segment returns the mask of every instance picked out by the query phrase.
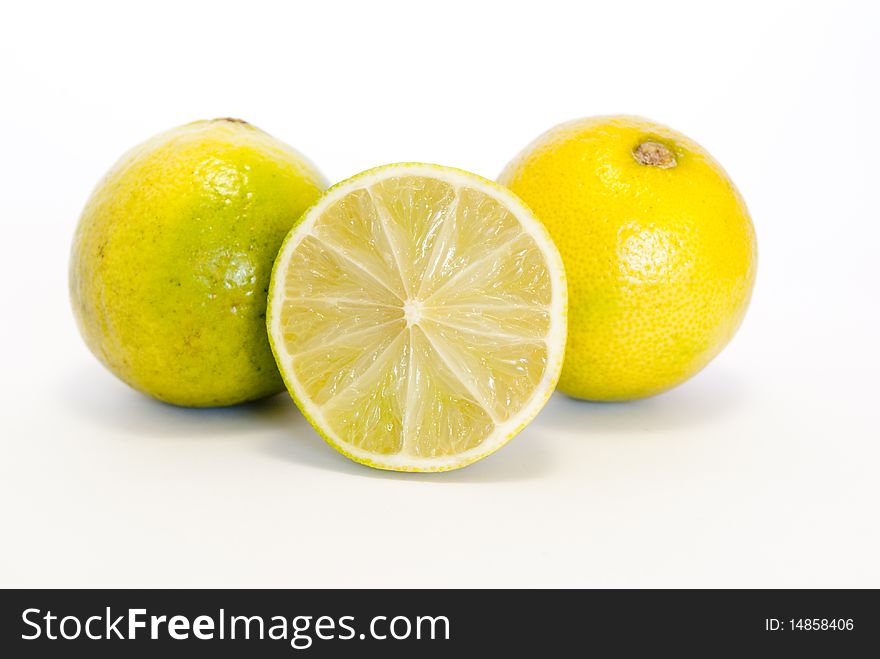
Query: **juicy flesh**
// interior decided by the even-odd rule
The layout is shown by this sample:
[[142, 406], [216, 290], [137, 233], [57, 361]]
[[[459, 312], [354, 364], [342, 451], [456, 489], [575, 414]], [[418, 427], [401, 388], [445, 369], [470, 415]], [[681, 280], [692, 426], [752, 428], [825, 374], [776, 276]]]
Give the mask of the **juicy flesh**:
[[478, 447], [501, 425], [525, 406], [547, 367], [546, 336], [550, 328], [551, 280], [542, 251], [512, 213], [492, 197], [481, 191], [422, 176], [397, 176], [351, 192], [324, 211], [290, 257], [285, 275], [285, 300], [281, 313], [282, 341], [295, 377], [338, 440], [366, 452], [386, 455], [402, 453], [418, 458], [443, 457]]

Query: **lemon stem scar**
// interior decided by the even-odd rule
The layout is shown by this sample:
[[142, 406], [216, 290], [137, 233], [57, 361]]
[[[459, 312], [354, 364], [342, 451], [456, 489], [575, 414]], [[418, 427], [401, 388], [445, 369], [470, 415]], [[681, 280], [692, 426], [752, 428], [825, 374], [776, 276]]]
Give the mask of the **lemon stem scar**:
[[641, 164], [666, 169], [675, 167], [677, 163], [675, 156], [669, 148], [664, 145], [657, 142], [647, 141], [641, 144], [633, 150], [633, 157]]

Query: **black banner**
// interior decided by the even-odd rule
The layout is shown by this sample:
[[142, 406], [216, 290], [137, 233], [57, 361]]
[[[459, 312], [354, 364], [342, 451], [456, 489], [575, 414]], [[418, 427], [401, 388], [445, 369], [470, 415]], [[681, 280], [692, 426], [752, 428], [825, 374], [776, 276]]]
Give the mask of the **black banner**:
[[548, 653], [608, 656], [649, 656], [661, 652], [681, 656], [711, 657], [735, 651], [795, 653], [801, 656], [857, 657], [880, 651], [880, 602], [877, 591], [811, 590], [619, 590], [503, 590], [499, 591], [421, 590], [9, 590], [0, 593], [0, 656], [13, 657], [132, 657], [284, 657], [395, 656], [424, 657], [467, 656], [477, 653]]

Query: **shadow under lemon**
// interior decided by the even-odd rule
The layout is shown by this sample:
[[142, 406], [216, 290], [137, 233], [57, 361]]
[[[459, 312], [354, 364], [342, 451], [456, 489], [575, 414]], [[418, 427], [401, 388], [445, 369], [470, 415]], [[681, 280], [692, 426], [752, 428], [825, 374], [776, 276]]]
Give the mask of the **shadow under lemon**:
[[285, 393], [249, 403], [234, 406], [210, 408], [188, 408], [175, 406], [153, 399], [122, 384], [106, 371], [97, 372], [92, 366], [83, 363], [81, 369], [71, 372], [62, 383], [64, 400], [71, 402], [75, 413], [89, 418], [97, 424], [114, 428], [122, 435], [187, 440], [214, 439], [233, 437], [245, 437], [254, 432], [264, 432], [267, 426], [296, 431], [310, 427]]
[[671, 390], [649, 398], [622, 402], [593, 402], [572, 398], [556, 392], [541, 414], [542, 424], [549, 429], [571, 431], [579, 430], [586, 441], [591, 436], [650, 431], [684, 430], [709, 425], [741, 409], [747, 396], [746, 386], [734, 372], [715, 366], [702, 371], [686, 382]]
[[97, 372], [84, 362], [81, 368], [71, 372], [62, 382], [62, 395], [76, 414], [104, 427], [112, 427], [120, 436], [196, 441], [239, 439], [253, 441], [256, 449], [276, 458], [305, 466], [363, 477], [445, 483], [515, 482], [544, 477], [553, 467], [554, 461], [546, 443], [542, 441], [542, 413], [503, 449], [463, 469], [441, 473], [404, 473], [374, 469], [357, 463], [340, 454], [325, 442], [304, 418], [286, 392], [259, 401], [221, 408], [187, 408], [174, 406], [152, 399], [122, 384], [108, 372]]

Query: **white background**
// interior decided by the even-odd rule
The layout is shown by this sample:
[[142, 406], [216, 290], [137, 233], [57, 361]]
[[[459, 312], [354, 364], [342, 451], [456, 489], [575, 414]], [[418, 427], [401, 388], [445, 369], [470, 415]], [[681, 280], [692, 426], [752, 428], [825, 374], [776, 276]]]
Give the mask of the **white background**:
[[[0, 11], [0, 274], [1, 278], [0, 586], [880, 586], [880, 432], [878, 426], [880, 235], [880, 74], [880, 15], [870, 2], [551, 2], [218, 2], [6, 3]], [[616, 111], [646, 115], [691, 135], [723, 162], [749, 202], [759, 239], [760, 267], [753, 305], [737, 338], [702, 374], [667, 395], [631, 404], [588, 404], [556, 395], [535, 422], [505, 449], [476, 465], [445, 475], [400, 475], [361, 468], [325, 446], [283, 394], [262, 404], [215, 411], [183, 410], [153, 402], [120, 384], [86, 351], [71, 318], [66, 284], [69, 243], [80, 211], [94, 183], [124, 150], [157, 132], [198, 118], [243, 117], [303, 151], [334, 181], [379, 164], [413, 159], [462, 167], [493, 178], [521, 147], [557, 121]]]

